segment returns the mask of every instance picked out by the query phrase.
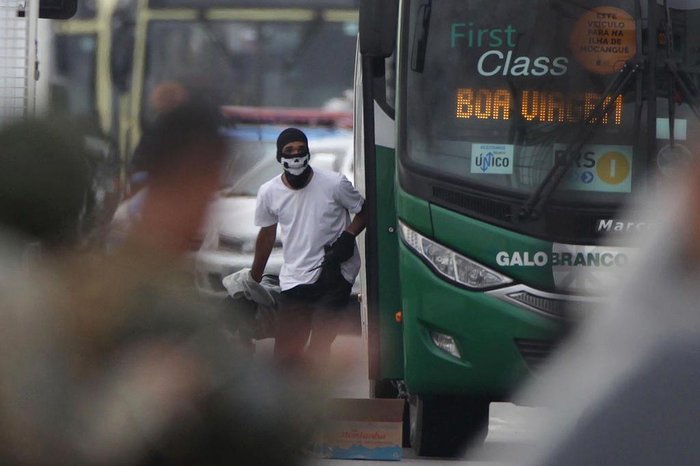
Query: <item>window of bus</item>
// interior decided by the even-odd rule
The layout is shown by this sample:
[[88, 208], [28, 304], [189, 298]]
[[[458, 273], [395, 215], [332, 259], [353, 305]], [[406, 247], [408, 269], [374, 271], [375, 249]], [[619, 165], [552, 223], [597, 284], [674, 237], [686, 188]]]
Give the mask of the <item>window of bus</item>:
[[623, 66], [638, 57], [642, 25], [633, 0], [584, 1], [538, 0], [514, 0], [495, 2], [488, 0], [410, 0], [405, 25], [410, 33], [405, 41], [406, 85], [402, 130], [407, 138], [403, 162], [409, 170], [418, 170], [453, 183], [523, 197], [532, 193], [543, 181], [555, 163], [561, 162], [567, 153], [573, 154], [569, 170], [553, 195], [557, 200], [589, 203], [618, 202], [631, 193], [642, 191], [649, 187], [649, 165], [644, 148], [647, 103], [640, 87], [647, 83], [633, 72], [622, 92], [606, 95], [609, 84], [630, 72]]
[[75, 14], [72, 19], [76, 20], [93, 19], [96, 17], [98, 8], [98, 0], [82, 0], [77, 2], [77, 10]]
[[261, 15], [262, 20], [240, 21], [217, 20], [205, 21], [154, 21], [149, 25], [144, 100], [153, 88], [163, 81], [175, 80], [213, 91], [222, 104], [277, 107], [321, 107], [333, 99], [343, 99], [353, 85], [353, 62], [357, 25], [356, 16], [350, 15], [348, 20], [325, 20], [321, 10], [301, 11], [300, 19], [288, 20], [283, 16], [271, 20], [269, 15]]
[[55, 39], [55, 72], [51, 79], [51, 104], [53, 109], [63, 111], [72, 115], [94, 117], [97, 113], [95, 81], [96, 73], [96, 55], [97, 39], [95, 34], [86, 34], [70, 35], [56, 34]]

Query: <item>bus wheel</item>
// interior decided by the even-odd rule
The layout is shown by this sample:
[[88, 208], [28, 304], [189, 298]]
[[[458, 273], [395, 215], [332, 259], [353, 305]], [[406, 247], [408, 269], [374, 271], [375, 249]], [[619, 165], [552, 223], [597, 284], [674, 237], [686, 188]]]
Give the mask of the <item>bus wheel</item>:
[[459, 396], [428, 396], [412, 395], [409, 400], [410, 404], [410, 443], [416, 454], [422, 456], [454, 457], [460, 455], [468, 445], [479, 445], [485, 440], [488, 428], [489, 401], [485, 400]]

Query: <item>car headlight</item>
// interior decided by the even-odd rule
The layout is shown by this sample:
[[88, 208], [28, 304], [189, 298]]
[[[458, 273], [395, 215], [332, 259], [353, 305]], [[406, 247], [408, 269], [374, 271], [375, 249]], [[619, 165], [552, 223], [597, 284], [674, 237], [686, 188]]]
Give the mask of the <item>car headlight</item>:
[[440, 274], [468, 288], [477, 290], [496, 287], [512, 283], [511, 279], [499, 273], [461, 255], [423, 236], [406, 226], [403, 222], [399, 222], [399, 229], [401, 238], [406, 245], [424, 259]]

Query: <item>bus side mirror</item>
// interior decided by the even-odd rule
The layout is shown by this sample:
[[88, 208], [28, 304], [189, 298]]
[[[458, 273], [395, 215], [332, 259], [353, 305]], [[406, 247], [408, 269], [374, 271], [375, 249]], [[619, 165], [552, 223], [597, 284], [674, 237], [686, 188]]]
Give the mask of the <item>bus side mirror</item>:
[[398, 0], [361, 0], [360, 7], [359, 29], [360, 49], [361, 54], [381, 58], [385, 58], [391, 56], [394, 50], [396, 38], [398, 18]]
[[68, 19], [74, 16], [77, 10], [77, 0], [40, 0], [39, 7], [39, 18], [58, 19], [63, 20]]

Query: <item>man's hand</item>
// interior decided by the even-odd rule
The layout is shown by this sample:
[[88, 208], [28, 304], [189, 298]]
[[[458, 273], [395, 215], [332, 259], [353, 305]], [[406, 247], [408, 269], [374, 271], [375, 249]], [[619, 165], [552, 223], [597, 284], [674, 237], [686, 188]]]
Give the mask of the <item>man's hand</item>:
[[355, 237], [347, 231], [343, 231], [340, 236], [326, 251], [324, 258], [324, 263], [329, 263], [327, 264], [335, 263], [339, 264], [345, 262], [353, 256], [355, 248]]

